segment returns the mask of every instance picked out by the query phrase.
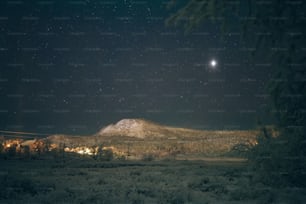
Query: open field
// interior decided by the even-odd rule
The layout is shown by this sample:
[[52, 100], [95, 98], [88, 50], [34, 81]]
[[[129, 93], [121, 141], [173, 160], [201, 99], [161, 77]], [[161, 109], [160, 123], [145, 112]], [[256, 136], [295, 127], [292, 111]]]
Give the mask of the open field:
[[65, 157], [61, 159], [21, 160], [1, 160], [0, 171], [0, 203], [178, 203], [276, 203], [303, 203], [306, 199], [305, 189], [272, 189], [260, 184], [252, 184], [251, 180], [253, 173], [249, 171], [245, 160], [237, 158], [202, 158], [202, 160], [168, 160], [147, 162], [143, 161], [97, 161], [90, 158]]

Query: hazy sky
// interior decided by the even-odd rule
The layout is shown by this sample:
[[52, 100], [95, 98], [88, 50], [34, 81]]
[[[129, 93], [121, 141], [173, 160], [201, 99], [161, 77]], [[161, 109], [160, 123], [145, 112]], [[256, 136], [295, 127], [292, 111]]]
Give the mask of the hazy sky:
[[[232, 31], [224, 34], [223, 38], [215, 25], [207, 23], [190, 33], [184, 34], [183, 28], [165, 27], [165, 20], [177, 9], [168, 10], [164, 1], [27, 1], [16, 1], [2, 0], [0, 4], [0, 121], [0, 129], [52, 133], [60, 132], [85, 134], [95, 132], [101, 127], [124, 118], [143, 118], [165, 124], [204, 129], [238, 129], [252, 128], [256, 126], [256, 118], [263, 113], [267, 105], [264, 87], [269, 75], [270, 62], [265, 59], [266, 53], [253, 58], [248, 58], [251, 48], [249, 42], [240, 41], [240, 32], [233, 24]], [[217, 66], [213, 67], [209, 64], [212, 59], [217, 60]]]

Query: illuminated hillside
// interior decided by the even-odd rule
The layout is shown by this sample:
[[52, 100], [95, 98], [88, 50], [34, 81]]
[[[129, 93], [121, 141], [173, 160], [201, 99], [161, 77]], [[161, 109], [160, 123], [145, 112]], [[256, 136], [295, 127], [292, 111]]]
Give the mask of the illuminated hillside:
[[185, 155], [196, 154], [213, 156], [226, 154], [239, 146], [252, 146], [256, 144], [256, 136], [258, 132], [254, 130], [246, 131], [248, 130], [198, 130], [182, 128], [166, 126], [142, 119], [123, 119], [116, 123], [108, 125], [100, 130], [95, 134], [87, 136], [65, 135], [61, 134], [51, 135], [43, 139], [31, 140], [7, 140], [3, 143], [4, 151], [15, 149], [19, 152], [24, 152], [23, 148], [28, 147], [29, 151], [38, 154], [50, 151], [57, 151], [90, 155], [96, 155], [107, 151], [112, 152], [116, 156], [135, 159], [139, 159], [147, 155], [149, 155], [155, 158], [175, 157], [178, 155]]

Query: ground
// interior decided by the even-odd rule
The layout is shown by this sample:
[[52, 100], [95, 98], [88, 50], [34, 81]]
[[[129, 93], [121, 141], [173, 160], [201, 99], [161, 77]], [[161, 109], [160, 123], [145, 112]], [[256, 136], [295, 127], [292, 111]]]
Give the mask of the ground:
[[16, 159], [6, 160], [1, 160], [0, 171], [0, 203], [109, 203], [202, 203], [302, 203], [306, 200], [305, 189], [272, 189], [260, 184], [250, 184], [251, 178], [254, 173], [249, 171], [247, 160], [221, 158], [213, 159], [209, 158], [198, 160], [128, 161], [98, 161], [91, 158], [62, 158], [58, 159], [20, 160]]

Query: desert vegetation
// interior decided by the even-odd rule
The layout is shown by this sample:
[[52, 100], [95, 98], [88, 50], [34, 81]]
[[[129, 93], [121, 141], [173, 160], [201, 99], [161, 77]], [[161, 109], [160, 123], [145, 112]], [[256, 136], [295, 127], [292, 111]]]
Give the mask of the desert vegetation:
[[[263, 173], [258, 173], [260, 167], [254, 168], [253, 160], [249, 155], [261, 155], [261, 162], [265, 162], [263, 152], [260, 148], [267, 148], [257, 145], [263, 137], [258, 137], [259, 133], [264, 131], [254, 130], [250, 131], [203, 131], [200, 136], [184, 136], [173, 138], [156, 138], [152, 137], [144, 138], [120, 136], [109, 136], [105, 137], [93, 136], [83, 137], [55, 136], [35, 140], [11, 139], [1, 138], [1, 164], [0, 171], [1, 191], [0, 202], [7, 203], [21, 203], [25, 202], [36, 203], [60, 203], [64, 202], [75, 203], [215, 203], [233, 202], [238, 203], [276, 203], [280, 202], [287, 203], [291, 202], [300, 203], [304, 200], [304, 188], [271, 187], [269, 179], [264, 182], [257, 182]], [[268, 128], [265, 132], [272, 138], [278, 137], [278, 133], [274, 129]]]
[[[27, 141], [19, 139], [9, 140], [3, 139], [1, 144], [0, 189], [0, 203], [89, 203], [220, 203], [293, 203], [302, 203], [305, 198], [305, 188], [270, 187], [270, 183], [258, 182], [258, 168], [254, 169], [246, 159], [250, 151], [257, 151], [257, 142], [256, 138], [258, 131], [237, 131], [232, 138], [234, 131], [226, 132], [218, 131], [209, 138], [206, 134], [206, 139], [186, 138], [157, 140], [126, 137], [123, 141], [121, 136], [96, 140], [100, 142], [98, 146], [81, 146], [81, 141], [72, 142], [71, 138], [61, 140], [67, 143], [55, 143], [45, 140], [35, 140]], [[273, 130], [268, 130], [270, 136]]]
[[305, 198], [305, 189], [269, 188], [266, 184], [251, 183], [254, 173], [249, 170], [246, 162], [212, 161], [178, 161], [174, 160], [148, 161], [121, 161], [117, 160], [103, 161], [86, 156], [77, 156], [69, 154], [51, 160], [43, 159], [33, 161], [9, 159], [1, 161], [0, 173], [1, 189], [0, 203], [89, 203], [206, 203], [301, 203]]

